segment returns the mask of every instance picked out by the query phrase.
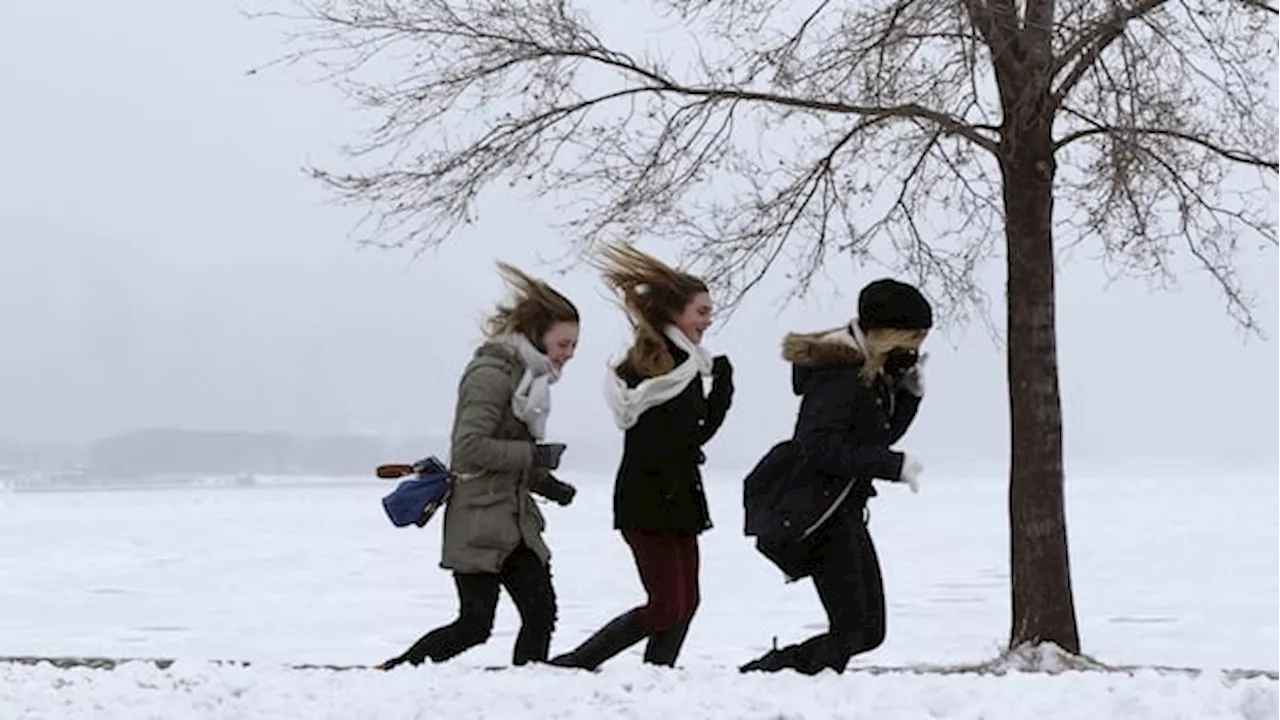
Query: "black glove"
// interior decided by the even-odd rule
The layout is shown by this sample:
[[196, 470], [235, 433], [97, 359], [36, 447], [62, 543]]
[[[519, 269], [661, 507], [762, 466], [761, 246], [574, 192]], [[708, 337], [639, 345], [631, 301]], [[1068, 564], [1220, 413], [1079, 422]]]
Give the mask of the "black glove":
[[720, 355], [713, 358], [712, 373], [713, 378], [728, 380], [732, 380], [733, 371], [733, 367], [726, 355]]
[[533, 445], [533, 469], [553, 470], [559, 467], [561, 457], [567, 448], [566, 444], [556, 443], [541, 443]]
[[549, 472], [543, 471], [536, 471], [530, 487], [530, 491], [562, 506], [569, 506], [576, 494], [576, 488], [569, 484], [561, 481]]

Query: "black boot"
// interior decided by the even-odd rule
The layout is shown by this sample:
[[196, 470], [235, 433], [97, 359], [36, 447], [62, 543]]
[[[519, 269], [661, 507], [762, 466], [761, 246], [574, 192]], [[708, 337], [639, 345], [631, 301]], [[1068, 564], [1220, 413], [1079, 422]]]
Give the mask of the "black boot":
[[778, 649], [775, 638], [774, 647], [771, 651], [739, 668], [740, 672], [775, 672], [790, 669], [805, 675], [815, 675], [829, 668], [843, 674], [850, 656], [834, 639], [827, 635], [821, 635], [809, 639], [801, 643]]
[[690, 625], [689, 621], [679, 625], [669, 628], [651, 636], [648, 641], [644, 656], [644, 662], [656, 665], [670, 667], [674, 666], [687, 635]]
[[777, 645], [777, 637], [772, 640], [772, 649], [762, 656], [739, 667], [739, 671], [743, 673], [754, 672], [776, 672], [790, 666], [795, 645], [780, 650]]
[[648, 630], [638, 609], [633, 609], [613, 619], [574, 650], [551, 659], [548, 664], [555, 666], [594, 670], [604, 662], [631, 647], [647, 636]]
[[384, 671], [388, 671], [397, 667], [405, 662], [402, 656], [397, 656], [397, 657], [389, 659], [375, 666], [374, 669]]

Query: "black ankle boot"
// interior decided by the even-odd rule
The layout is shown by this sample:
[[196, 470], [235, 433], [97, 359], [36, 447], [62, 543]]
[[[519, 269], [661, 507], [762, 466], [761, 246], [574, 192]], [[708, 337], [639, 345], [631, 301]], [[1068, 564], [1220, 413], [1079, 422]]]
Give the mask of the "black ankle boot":
[[687, 635], [690, 626], [687, 622], [659, 632], [650, 636], [647, 645], [644, 656], [644, 663], [668, 667], [674, 667]]
[[647, 628], [639, 610], [632, 610], [613, 619], [574, 650], [551, 659], [548, 664], [553, 666], [595, 670], [604, 662], [631, 647], [649, 635]]
[[775, 672], [792, 666], [795, 646], [779, 649], [777, 645], [777, 637], [772, 640], [772, 649], [762, 656], [739, 667], [739, 671], [743, 673], [754, 672]]
[[789, 669], [805, 675], [814, 675], [829, 669], [843, 674], [851, 654], [827, 634], [779, 649], [775, 637], [773, 649], [759, 658], [739, 667], [740, 672], [776, 672]]

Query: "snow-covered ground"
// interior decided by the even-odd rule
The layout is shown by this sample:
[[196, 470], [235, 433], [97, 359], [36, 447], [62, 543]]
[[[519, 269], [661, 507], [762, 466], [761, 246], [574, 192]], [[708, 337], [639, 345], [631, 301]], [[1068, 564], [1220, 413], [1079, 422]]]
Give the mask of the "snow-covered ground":
[[[816, 678], [740, 676], [731, 668], [764, 650], [775, 635], [784, 643], [821, 629], [824, 617], [808, 584], [786, 585], [741, 535], [737, 477], [708, 479], [717, 527], [703, 539], [704, 599], [677, 672], [641, 667], [637, 652], [615, 660], [599, 676], [535, 668], [489, 674], [479, 667], [507, 661], [516, 625], [510, 603], [503, 602], [492, 641], [448, 665], [377, 674], [211, 666], [198, 660], [223, 658], [272, 663], [368, 663], [396, 654], [423, 631], [450, 619], [456, 607], [452, 580], [438, 568], [439, 527], [395, 529], [386, 521], [378, 500], [391, 486], [374, 481], [343, 486], [0, 495], [0, 655], [175, 657], [185, 660], [167, 670], [135, 665], [109, 672], [0, 665], [0, 718], [537, 718], [1100, 718], [1276, 718], [1278, 684], [1269, 678], [1228, 683], [1212, 673], [1197, 678], [1089, 673], [993, 677], [857, 673]], [[1278, 643], [1277, 481], [1271, 476], [1154, 480], [1073, 479], [1069, 489], [1069, 527], [1078, 611], [1085, 649], [1107, 663], [1276, 669]], [[919, 496], [890, 485], [873, 503], [872, 520], [889, 594], [889, 637], [884, 647], [854, 662], [861, 666], [976, 662], [997, 655], [1008, 632], [1007, 540], [1004, 481], [933, 478]], [[561, 618], [553, 649], [569, 648], [610, 616], [642, 598], [629, 553], [609, 528], [609, 477], [564, 474], [581, 492], [573, 508], [546, 507]]]

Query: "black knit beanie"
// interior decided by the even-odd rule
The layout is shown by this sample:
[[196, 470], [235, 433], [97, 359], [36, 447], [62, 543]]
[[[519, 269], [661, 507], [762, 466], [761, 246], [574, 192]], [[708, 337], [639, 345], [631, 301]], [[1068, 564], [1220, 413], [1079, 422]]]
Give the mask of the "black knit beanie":
[[863, 288], [858, 297], [858, 324], [864, 332], [878, 329], [929, 330], [933, 324], [933, 312], [930, 304], [917, 288], [909, 284], [886, 278], [874, 281]]

